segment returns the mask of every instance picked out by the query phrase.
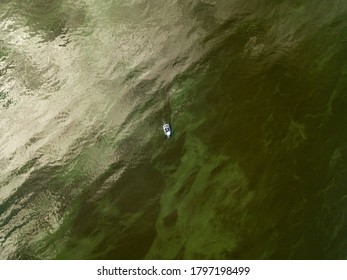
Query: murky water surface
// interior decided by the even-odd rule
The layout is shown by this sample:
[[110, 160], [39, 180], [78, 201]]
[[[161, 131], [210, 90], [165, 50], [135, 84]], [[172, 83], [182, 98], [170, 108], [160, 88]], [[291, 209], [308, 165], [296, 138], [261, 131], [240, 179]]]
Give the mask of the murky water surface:
[[[64, 0], [5, 0], [0, 3], [0, 259], [323, 259], [345, 259], [347, 250], [347, 51], [347, 2], [339, 0], [323, 1], [297, 1], [189, 0], [161, 1], [139, 0], [128, 1]], [[172, 123], [174, 136], [168, 141], [162, 131], [163, 121]]]

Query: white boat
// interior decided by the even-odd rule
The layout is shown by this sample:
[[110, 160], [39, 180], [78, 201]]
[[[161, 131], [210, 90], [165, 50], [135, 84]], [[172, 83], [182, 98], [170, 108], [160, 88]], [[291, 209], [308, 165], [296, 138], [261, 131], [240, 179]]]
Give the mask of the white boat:
[[170, 124], [167, 123], [163, 125], [163, 130], [164, 132], [168, 139], [169, 138], [170, 138], [172, 134], [172, 132]]

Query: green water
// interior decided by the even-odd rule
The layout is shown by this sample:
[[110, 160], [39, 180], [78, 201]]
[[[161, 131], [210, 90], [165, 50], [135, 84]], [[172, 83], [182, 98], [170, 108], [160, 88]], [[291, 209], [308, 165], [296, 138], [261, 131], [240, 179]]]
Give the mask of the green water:
[[[347, 94], [347, 1], [271, 1], [211, 0], [171, 1], [15, 0], [0, 3], [0, 259], [345, 259], [347, 247], [347, 223], [345, 216], [347, 209]], [[172, 123], [174, 136], [167, 140], [161, 129], [163, 121]]]

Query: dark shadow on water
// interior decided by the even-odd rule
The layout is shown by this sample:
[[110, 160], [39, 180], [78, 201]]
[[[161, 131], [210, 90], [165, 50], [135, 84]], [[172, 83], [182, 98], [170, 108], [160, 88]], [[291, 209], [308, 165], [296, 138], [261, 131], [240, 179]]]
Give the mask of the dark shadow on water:
[[[159, 196], [163, 187], [164, 182], [161, 174], [148, 164], [140, 164], [125, 171], [121, 177], [105, 192], [101, 198], [94, 199], [94, 195], [92, 191], [87, 191], [72, 227], [71, 236], [67, 251], [63, 252], [58, 258], [107, 259], [140, 259], [144, 257], [150, 247], [155, 236], [155, 223], [159, 210]], [[90, 190], [101, 188], [104, 180], [97, 180]], [[79, 241], [85, 239], [90, 240], [89, 244], [81, 244]], [[107, 171], [110, 174], [117, 170], [117, 166]]]

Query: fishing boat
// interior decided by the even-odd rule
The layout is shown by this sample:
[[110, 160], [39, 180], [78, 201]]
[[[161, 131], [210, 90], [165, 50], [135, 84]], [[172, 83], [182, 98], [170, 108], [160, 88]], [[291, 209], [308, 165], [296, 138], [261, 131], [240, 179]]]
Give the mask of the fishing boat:
[[167, 137], [168, 138], [170, 138], [172, 134], [172, 130], [170, 124], [167, 123], [163, 125], [163, 129], [164, 133]]

